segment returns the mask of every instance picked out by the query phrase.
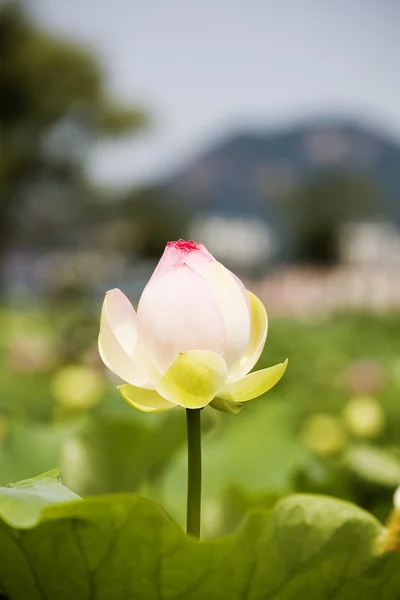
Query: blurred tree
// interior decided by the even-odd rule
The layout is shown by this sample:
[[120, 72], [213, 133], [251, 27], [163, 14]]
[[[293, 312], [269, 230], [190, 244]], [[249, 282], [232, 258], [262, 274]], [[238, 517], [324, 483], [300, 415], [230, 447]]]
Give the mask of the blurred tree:
[[[178, 239], [186, 235], [190, 214], [187, 208], [172, 198], [168, 196], [163, 188], [155, 186], [146, 186], [111, 193], [104, 192], [96, 197], [102, 199], [93, 210], [90, 202], [86, 208], [86, 212], [83, 218], [86, 239], [94, 249], [124, 255], [130, 259], [158, 259], [162, 253], [168, 240]], [[93, 223], [93, 211], [97, 220]]]
[[93, 192], [85, 172], [85, 157], [90, 146], [103, 137], [122, 135], [147, 124], [144, 112], [136, 108], [122, 106], [106, 93], [102, 71], [94, 56], [86, 50], [41, 31], [32, 23], [17, 2], [7, 2], [0, 7], [0, 130], [1, 134], [0, 157], [0, 269], [6, 252], [13, 245], [52, 245], [74, 240], [75, 228], [82, 207]]
[[129, 249], [134, 251], [140, 256], [156, 259], [160, 257], [164, 250], [166, 241], [178, 239], [186, 235], [187, 225], [189, 216], [187, 210], [181, 203], [178, 207], [173, 201], [166, 202], [165, 192], [156, 187], [146, 187], [138, 190], [134, 190], [127, 194], [123, 200], [122, 211], [128, 222], [133, 224], [134, 229], [133, 234], [130, 238], [130, 245]]
[[384, 196], [381, 189], [365, 175], [353, 173], [330, 173], [318, 175], [302, 184], [288, 199], [285, 206], [289, 220], [292, 240], [292, 251], [297, 262], [331, 265], [337, 263], [339, 256], [339, 235], [341, 226], [348, 221], [357, 221], [379, 217]]

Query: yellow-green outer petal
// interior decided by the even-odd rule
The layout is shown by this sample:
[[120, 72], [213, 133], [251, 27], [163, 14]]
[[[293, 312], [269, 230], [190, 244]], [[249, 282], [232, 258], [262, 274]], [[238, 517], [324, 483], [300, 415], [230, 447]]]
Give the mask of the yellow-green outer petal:
[[269, 368], [254, 372], [248, 375], [239, 381], [227, 385], [222, 388], [218, 395], [224, 399], [236, 402], [245, 402], [253, 399], [265, 393], [278, 383], [285, 371], [289, 360], [286, 361]]
[[264, 347], [267, 335], [268, 327], [268, 320], [266, 311], [264, 306], [257, 296], [248, 291], [251, 308], [251, 320], [250, 339], [243, 358], [239, 367], [232, 375], [232, 381], [237, 381], [243, 378], [254, 366], [258, 360]]
[[223, 385], [227, 376], [227, 370], [225, 360], [218, 354], [210, 351], [194, 350], [184, 353], [180, 353], [160, 381], [157, 390], [164, 398], [182, 407], [194, 409], [203, 407], [209, 404]]
[[120, 394], [125, 401], [132, 406], [144, 412], [155, 413], [162, 413], [176, 406], [161, 396], [155, 391], [136, 387], [129, 384], [124, 384], [117, 387]]
[[221, 398], [217, 396], [210, 402], [210, 406], [216, 410], [233, 414], [236, 414], [241, 410], [242, 404]]

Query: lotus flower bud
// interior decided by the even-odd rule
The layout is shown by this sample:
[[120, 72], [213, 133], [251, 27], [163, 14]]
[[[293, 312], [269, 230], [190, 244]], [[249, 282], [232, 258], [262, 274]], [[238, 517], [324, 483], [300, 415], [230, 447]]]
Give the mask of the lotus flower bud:
[[190, 241], [179, 240], [168, 244], [153, 274], [143, 292], [136, 312], [124, 294], [118, 288], [107, 292], [102, 309], [99, 340], [99, 351], [105, 365], [127, 383], [118, 387], [123, 398], [131, 405], [145, 412], [163, 412], [177, 406], [188, 408], [201, 408], [209, 404], [219, 410], [236, 413], [242, 404], [264, 393], [278, 382], [286, 369], [287, 361], [248, 375], [262, 353], [267, 333], [267, 314], [260, 300], [246, 289], [241, 281], [213, 257], [203, 245]]

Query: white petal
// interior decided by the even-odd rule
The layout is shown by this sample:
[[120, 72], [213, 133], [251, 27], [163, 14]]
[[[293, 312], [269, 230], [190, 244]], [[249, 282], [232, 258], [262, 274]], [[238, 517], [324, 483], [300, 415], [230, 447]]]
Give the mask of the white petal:
[[138, 325], [139, 337], [146, 351], [157, 368], [162, 374], [166, 372], [179, 353], [195, 350], [206, 350], [215, 352], [223, 355], [226, 346], [224, 321], [216, 300], [210, 289], [198, 273], [186, 265], [180, 265], [166, 270], [161, 274], [150, 280], [143, 293], [138, 306]]
[[161, 377], [161, 373], [158, 371], [148, 355], [139, 337], [136, 346], [134, 350], [132, 358], [135, 363], [139, 369], [142, 373], [146, 373], [147, 377], [151, 384], [147, 385], [143, 385], [140, 387], [145, 387], [151, 389], [156, 389], [157, 384]]
[[215, 295], [225, 322], [226, 342], [226, 348], [224, 356], [229, 372], [231, 372], [238, 367], [247, 347], [250, 336], [250, 315], [248, 306], [245, 295], [237, 282], [237, 278], [220, 263], [216, 260], [209, 262], [203, 271], [202, 275]]
[[183, 263], [189, 266], [199, 273], [202, 273], [207, 264], [214, 259], [213, 258], [203, 245], [204, 250], [193, 250], [185, 255], [182, 260]]
[[242, 379], [254, 366], [257, 362], [263, 350], [267, 336], [268, 324], [267, 314], [263, 304], [252, 292], [247, 292], [249, 298], [251, 309], [251, 326], [249, 342], [239, 367], [229, 376], [229, 381], [232, 382]]
[[108, 324], [112, 332], [119, 343], [128, 355], [131, 355], [136, 344], [137, 336], [137, 315], [129, 299], [118, 289], [114, 289], [107, 292], [104, 302], [104, 308], [106, 312]]
[[140, 387], [154, 387], [146, 371], [140, 368], [132, 358], [137, 341], [136, 314], [128, 299], [118, 290], [113, 290], [106, 294], [101, 313], [100, 332], [98, 342], [100, 356], [107, 367], [122, 379], [127, 382]]

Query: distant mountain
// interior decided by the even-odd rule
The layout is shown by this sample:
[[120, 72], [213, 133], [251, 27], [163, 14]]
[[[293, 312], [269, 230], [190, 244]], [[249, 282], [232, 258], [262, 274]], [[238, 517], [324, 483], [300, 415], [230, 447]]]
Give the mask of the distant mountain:
[[400, 145], [377, 132], [355, 122], [339, 120], [323, 121], [317, 120], [280, 131], [268, 132], [242, 132], [221, 141], [170, 177], [163, 185], [177, 202], [184, 202], [196, 212], [230, 215], [254, 216], [275, 223], [279, 219], [278, 202], [304, 182], [317, 175], [327, 173], [358, 173], [367, 177], [382, 190], [382, 195], [387, 198], [386, 216], [400, 225]]

